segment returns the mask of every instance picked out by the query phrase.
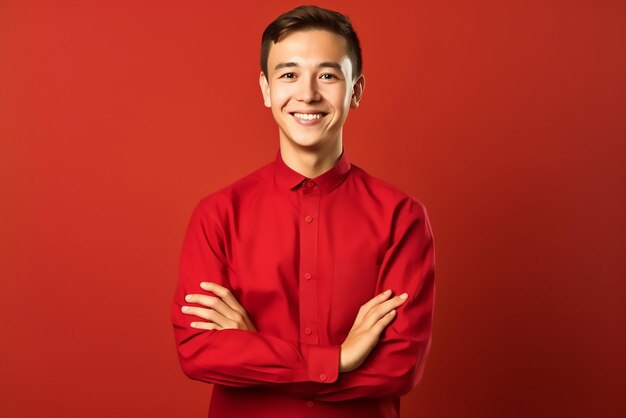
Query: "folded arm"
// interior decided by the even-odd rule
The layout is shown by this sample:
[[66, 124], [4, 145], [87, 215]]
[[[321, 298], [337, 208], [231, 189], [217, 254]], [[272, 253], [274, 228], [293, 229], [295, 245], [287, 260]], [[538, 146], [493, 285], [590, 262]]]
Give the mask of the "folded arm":
[[190, 317], [182, 311], [182, 306], [189, 305], [185, 300], [185, 295], [197, 293], [201, 282], [209, 279], [224, 287], [229, 288], [221, 225], [212, 217], [219, 209], [212, 206], [214, 202], [204, 200], [194, 211], [185, 237], [181, 256], [179, 280], [176, 289], [171, 311], [174, 334], [182, 370], [191, 379], [237, 387], [295, 382], [307, 383], [314, 382], [329, 384], [337, 380], [339, 365], [339, 346], [327, 346], [303, 344], [243, 329], [204, 329], [191, 327]]
[[315, 396], [318, 400], [337, 401], [363, 397], [371, 397], [375, 398], [404, 395], [412, 389], [421, 379], [428, 354], [430, 350], [435, 287], [434, 280], [434, 245], [430, 223], [424, 206], [415, 199], [407, 198], [398, 208], [392, 232], [392, 242], [383, 259], [378, 278], [378, 289], [391, 289], [397, 292], [407, 292], [409, 296], [405, 304], [399, 307], [394, 321], [388, 326], [375, 347], [360, 367], [353, 371], [341, 374], [336, 382], [331, 385], [319, 386]]

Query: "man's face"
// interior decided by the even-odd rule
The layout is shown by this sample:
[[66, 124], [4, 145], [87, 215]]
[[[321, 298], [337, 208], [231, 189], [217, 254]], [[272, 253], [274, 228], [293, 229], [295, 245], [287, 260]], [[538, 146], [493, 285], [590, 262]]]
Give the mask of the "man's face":
[[305, 30], [291, 33], [279, 42], [271, 46], [268, 58], [268, 78], [260, 74], [260, 83], [263, 94], [265, 106], [270, 107], [275, 120], [279, 126], [281, 146], [287, 141], [293, 145], [317, 150], [329, 148], [341, 138], [342, 128], [351, 107], [357, 108], [364, 85], [363, 76], [353, 82], [353, 67], [347, 53], [347, 40], [341, 36], [325, 30]]

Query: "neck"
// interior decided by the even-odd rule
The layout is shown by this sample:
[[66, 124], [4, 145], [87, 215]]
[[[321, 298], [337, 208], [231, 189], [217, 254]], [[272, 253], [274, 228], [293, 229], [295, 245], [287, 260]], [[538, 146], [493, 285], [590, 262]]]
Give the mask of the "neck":
[[280, 151], [283, 160], [288, 167], [308, 178], [314, 178], [322, 174], [332, 168], [337, 162], [342, 152], [343, 148], [341, 138], [333, 143], [326, 147], [314, 148], [308, 148], [299, 146], [290, 142], [281, 140], [280, 145]]

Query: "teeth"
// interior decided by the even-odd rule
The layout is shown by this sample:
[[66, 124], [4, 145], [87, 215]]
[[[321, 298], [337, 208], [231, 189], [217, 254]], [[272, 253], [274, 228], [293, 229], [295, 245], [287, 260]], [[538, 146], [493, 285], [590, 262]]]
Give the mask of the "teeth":
[[304, 120], [309, 120], [320, 119], [322, 116], [322, 114], [320, 113], [313, 114], [299, 113], [294, 113], [294, 116], [299, 119]]

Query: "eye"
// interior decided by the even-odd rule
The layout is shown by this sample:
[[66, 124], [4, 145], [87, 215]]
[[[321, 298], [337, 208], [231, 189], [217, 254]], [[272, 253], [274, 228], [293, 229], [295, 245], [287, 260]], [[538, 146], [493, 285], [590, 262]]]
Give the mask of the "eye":
[[284, 74], [279, 77], [280, 78], [292, 79], [295, 78], [295, 73], [291, 72], [289, 72]]
[[320, 78], [327, 80], [335, 79], [338, 78], [334, 75], [333, 74], [325, 73], [320, 76]]

